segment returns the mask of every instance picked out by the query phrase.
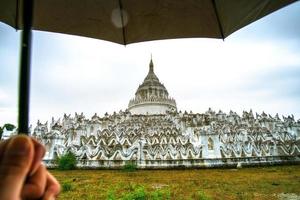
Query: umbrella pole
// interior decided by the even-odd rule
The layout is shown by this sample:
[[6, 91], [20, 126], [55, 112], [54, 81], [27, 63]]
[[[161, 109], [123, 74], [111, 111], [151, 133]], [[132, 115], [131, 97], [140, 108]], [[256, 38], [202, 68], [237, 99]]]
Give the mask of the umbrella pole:
[[21, 33], [21, 58], [20, 62], [19, 95], [19, 103], [18, 126], [18, 130], [19, 134], [29, 134], [29, 107], [30, 85], [30, 76], [31, 44], [32, 34], [31, 27], [32, 29], [33, 7], [33, 0], [24, 0], [22, 5], [23, 15], [22, 20], [23, 18], [23, 30]]

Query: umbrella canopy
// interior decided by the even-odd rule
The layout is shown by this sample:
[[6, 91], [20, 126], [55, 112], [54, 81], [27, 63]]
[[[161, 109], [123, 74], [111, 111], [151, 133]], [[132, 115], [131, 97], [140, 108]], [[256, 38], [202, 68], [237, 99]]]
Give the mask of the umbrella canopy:
[[17, 29], [22, 29], [21, 57], [19, 91], [19, 132], [28, 133], [29, 106], [30, 64], [31, 40], [31, 29], [77, 35], [101, 39], [121, 44], [128, 44], [137, 42], [164, 39], [202, 37], [211, 38], [224, 38], [241, 28], [265, 16], [270, 13], [296, 1], [297, 0], [0, 0], [0, 21], [1, 21]]
[[[138, 42], [163, 39], [200, 37], [211, 38], [224, 38], [241, 28], [295, 1], [296, 0], [83, 0], [34, 0], [33, 22], [32, 27], [35, 30], [39, 30], [70, 34], [83, 36], [101, 39], [121, 44], [128, 44]], [[17, 29], [23, 29], [22, 8], [23, 0], [0, 0], [0, 20]]]

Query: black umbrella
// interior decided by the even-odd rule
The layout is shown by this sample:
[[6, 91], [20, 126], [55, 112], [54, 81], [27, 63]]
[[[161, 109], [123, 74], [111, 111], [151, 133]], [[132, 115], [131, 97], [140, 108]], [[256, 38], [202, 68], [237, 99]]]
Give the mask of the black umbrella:
[[247, 25], [297, 0], [34, 0], [0, 0], [0, 20], [12, 26], [17, 29], [22, 29], [21, 57], [20, 74], [19, 99], [19, 132], [24, 133], [28, 133], [28, 127], [30, 68], [31, 36], [31, 29], [78, 35], [106, 40], [126, 45], [132, 43], [146, 41], [163, 39], [180, 38], [203, 37], [210, 38], [225, 38], [234, 32]]

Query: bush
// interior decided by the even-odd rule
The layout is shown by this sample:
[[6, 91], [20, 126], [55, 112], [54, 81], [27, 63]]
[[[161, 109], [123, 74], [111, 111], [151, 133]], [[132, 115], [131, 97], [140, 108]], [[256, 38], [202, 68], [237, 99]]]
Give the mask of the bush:
[[57, 161], [58, 169], [61, 170], [72, 170], [76, 168], [77, 160], [76, 161], [76, 156], [71, 152], [67, 152], [66, 154], [58, 158]]
[[136, 171], [137, 170], [137, 166], [135, 162], [133, 161], [126, 161], [124, 166], [123, 167], [123, 171], [130, 172]]

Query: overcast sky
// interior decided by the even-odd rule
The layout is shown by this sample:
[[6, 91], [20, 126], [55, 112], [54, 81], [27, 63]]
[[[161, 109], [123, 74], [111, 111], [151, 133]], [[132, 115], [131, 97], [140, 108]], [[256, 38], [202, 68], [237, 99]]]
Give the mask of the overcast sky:
[[[195, 113], [203, 113], [210, 107], [216, 111], [220, 109], [227, 113], [231, 110], [241, 114], [244, 109], [248, 111], [252, 108], [253, 112], [285, 115], [294, 114], [296, 119], [300, 119], [300, 2], [296, 2], [234, 33], [223, 41], [215, 39], [185, 39], [169, 40], [141, 43], [124, 46], [99, 40], [67, 35], [35, 31], [33, 35], [33, 44], [30, 113], [30, 121], [35, 125], [37, 120], [50, 121], [52, 116], [56, 118], [62, 117], [64, 113], [84, 112], [90, 118], [96, 111], [101, 117], [106, 112], [110, 113], [126, 109], [129, 101], [134, 95], [136, 90], [147, 74], [151, 53], [153, 54], [154, 70], [159, 79], [166, 87], [171, 97], [176, 99], [178, 110], [191, 110]], [[0, 126], [8, 122], [16, 124], [17, 120], [17, 93], [20, 33], [5, 24], [0, 23]]]

